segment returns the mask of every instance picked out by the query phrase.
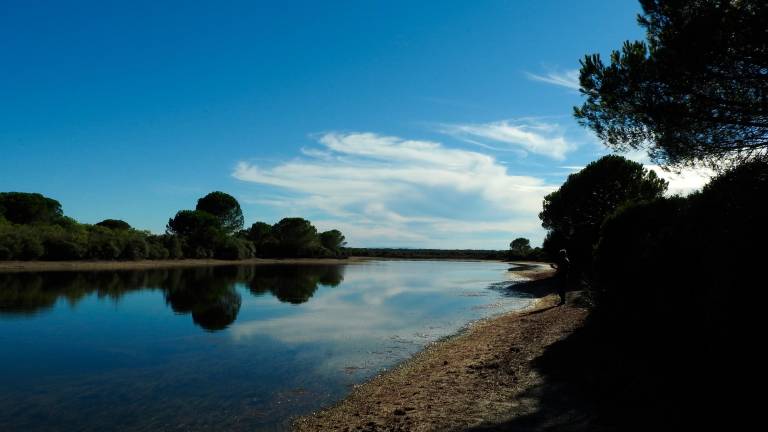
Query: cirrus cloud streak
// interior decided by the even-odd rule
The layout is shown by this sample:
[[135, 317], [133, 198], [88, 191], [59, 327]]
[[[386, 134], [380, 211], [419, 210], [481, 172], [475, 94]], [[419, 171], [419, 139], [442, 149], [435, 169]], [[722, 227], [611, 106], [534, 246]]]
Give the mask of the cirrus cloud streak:
[[565, 159], [566, 155], [576, 149], [577, 145], [565, 137], [564, 130], [557, 124], [548, 123], [527, 119], [519, 120], [505, 120], [493, 122], [476, 124], [465, 124], [443, 125], [439, 131], [471, 143], [494, 150], [518, 150], [524, 154], [531, 153], [559, 160]]
[[568, 70], [561, 72], [550, 72], [545, 75], [542, 75], [530, 73], [526, 73], [527, 77], [532, 80], [542, 82], [567, 88], [573, 90], [580, 90], [579, 75], [579, 70], [575, 69], [573, 70]]

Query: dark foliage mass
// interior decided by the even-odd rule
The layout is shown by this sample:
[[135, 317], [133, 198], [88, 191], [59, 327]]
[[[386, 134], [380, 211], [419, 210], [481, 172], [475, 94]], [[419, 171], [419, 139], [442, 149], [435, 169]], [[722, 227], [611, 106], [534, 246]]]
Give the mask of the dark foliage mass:
[[664, 428], [688, 430], [740, 430], [763, 413], [746, 387], [763, 375], [762, 358], [764, 281], [768, 185], [768, 26], [768, 3], [763, 1], [671, 0], [642, 0], [640, 23], [647, 30], [648, 42], [626, 43], [620, 52], [614, 52], [607, 66], [596, 56], [588, 56], [582, 64], [581, 85], [587, 100], [575, 115], [613, 148], [650, 146], [651, 155], [670, 165], [712, 164], [722, 170], [703, 190], [686, 197], [662, 197], [662, 183], [640, 174], [642, 167], [632, 168], [631, 182], [614, 182], [616, 171], [606, 171], [581, 184], [571, 200], [562, 196], [567, 184], [546, 200], [541, 219], [550, 230], [543, 247], [550, 252], [564, 245], [575, 248], [594, 309], [586, 327], [551, 348], [541, 359], [541, 372], [564, 383], [540, 399], [557, 400], [568, 387], [584, 401], [582, 408], [606, 430], [653, 430], [664, 424]]
[[319, 234], [320, 244], [321, 242], [322, 247], [335, 254], [340, 254], [342, 250], [346, 244], [345, 236], [338, 230], [329, 230], [331, 231], [326, 231]]
[[118, 229], [127, 230], [132, 228], [127, 222], [121, 220], [113, 219], [106, 219], [94, 225], [99, 226], [113, 230], [120, 230]]
[[215, 191], [199, 199], [195, 210], [207, 213], [216, 217], [222, 230], [226, 233], [230, 234], [243, 228], [244, 218], [239, 204], [235, 198], [230, 195], [219, 191]]
[[345, 242], [343, 234], [336, 229], [318, 234], [317, 230], [308, 220], [300, 218], [284, 218], [273, 226], [263, 222], [256, 222], [249, 229], [241, 231], [238, 236], [252, 242], [258, 256], [269, 257], [338, 257], [347, 257], [347, 251], [344, 247]]
[[62, 208], [59, 202], [53, 199], [45, 197], [38, 193], [2, 192], [0, 195], [0, 214], [6, 220], [11, 223], [18, 224], [49, 224], [58, 222], [63, 216]]
[[309, 256], [315, 255], [321, 247], [319, 237], [316, 229], [308, 220], [300, 218], [285, 218], [280, 221], [271, 228], [271, 234], [276, 243], [272, 246], [273, 252], [276, 256], [294, 257]]
[[541, 214], [542, 226], [550, 231], [544, 243], [544, 248], [552, 257], [561, 248], [567, 249], [575, 268], [588, 272], [592, 259], [592, 249], [598, 238], [600, 228], [605, 218], [621, 206], [627, 203], [657, 198], [663, 195], [667, 187], [667, 183], [652, 171], [646, 169], [640, 164], [616, 155], [608, 155], [587, 165], [584, 169], [569, 176], [564, 184], [556, 191], [545, 197]]
[[[688, 197], [663, 198], [625, 206], [606, 220], [595, 253], [594, 297], [597, 307], [592, 324], [600, 341], [613, 347], [613, 361], [623, 366], [606, 365], [604, 381], [614, 381], [612, 408], [617, 421], [641, 417], [650, 424], [695, 424], [702, 421], [701, 412], [708, 412], [707, 422], [740, 419], [748, 403], [739, 391], [740, 386], [761, 370], [757, 362], [761, 308], [766, 295], [762, 291], [765, 252], [761, 251], [768, 239], [765, 223], [768, 218], [768, 208], [757, 198], [768, 196], [768, 162], [750, 162], [721, 174], [700, 192]], [[639, 416], [635, 406], [650, 407]], [[717, 399], [712, 395], [728, 395], [727, 400]], [[712, 373], [727, 373], [727, 377], [715, 377]]]
[[543, 248], [539, 247], [532, 248], [530, 245], [530, 239], [519, 237], [510, 242], [510, 247], [507, 259], [514, 260], [531, 260], [535, 261], [539, 260], [543, 260], [547, 258], [547, 256]]
[[200, 199], [196, 210], [181, 210], [168, 221], [166, 234], [158, 235], [134, 229], [126, 222], [118, 219], [106, 219], [94, 225], [81, 224], [63, 215], [60, 203], [39, 194], [9, 192], [0, 194], [0, 260], [118, 260], [204, 258], [235, 260], [258, 257], [344, 257], [344, 236], [338, 229], [319, 234], [309, 221], [298, 218], [285, 218], [273, 227], [260, 221], [247, 230], [242, 230], [243, 218], [239, 204], [233, 197], [221, 192], [213, 192]]
[[638, 20], [647, 32], [647, 41], [625, 42], [621, 50], [612, 52], [609, 64], [604, 64], [599, 55], [588, 55], [582, 62], [580, 77], [581, 91], [588, 99], [581, 107], [575, 108], [576, 117], [595, 132], [608, 145], [617, 149], [650, 147], [651, 153], [657, 160], [671, 164], [690, 164], [698, 162], [722, 163], [724, 159], [732, 162], [764, 158], [768, 155], [768, 34], [765, 30], [768, 19], [768, 2], [761, 0], [724, 1], [720, 0], [642, 0], [643, 13]]
[[198, 210], [181, 210], [172, 218], [168, 221], [167, 229], [168, 233], [178, 236], [182, 242], [182, 250], [185, 257], [196, 258], [213, 258], [219, 246], [223, 245], [226, 239], [226, 235], [221, 226], [218, 218], [206, 212]]
[[524, 256], [530, 253], [532, 249], [530, 245], [530, 239], [519, 237], [521, 238], [517, 238], [510, 243], [510, 251], [513, 253]]
[[[759, 348], [754, 342], [762, 337], [761, 309], [766, 297], [763, 288], [764, 246], [768, 241], [768, 208], [763, 202], [768, 193], [768, 161], [750, 161], [721, 173], [699, 192], [686, 197], [633, 197], [605, 216], [599, 227], [589, 262], [581, 262], [590, 269], [582, 273], [594, 309], [586, 327], [552, 348], [539, 361], [541, 370], [555, 382], [564, 381], [540, 396], [545, 403], [558, 404], [566, 391], [604, 430], [651, 430], [660, 424], [683, 429], [728, 424], [743, 420], [751, 401], [739, 388], [761, 372]], [[544, 244], [566, 242], [557, 231], [551, 231]]]

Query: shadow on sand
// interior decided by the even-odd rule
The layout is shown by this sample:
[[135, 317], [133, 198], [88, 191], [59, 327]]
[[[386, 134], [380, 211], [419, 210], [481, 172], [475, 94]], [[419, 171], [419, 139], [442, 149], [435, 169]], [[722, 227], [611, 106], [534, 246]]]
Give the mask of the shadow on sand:
[[500, 283], [490, 287], [492, 289], [505, 296], [512, 297], [520, 297], [522, 295], [526, 297], [536, 298], [536, 299], [545, 297], [548, 295], [555, 293], [555, 281], [551, 278], [545, 278], [547, 279], [530, 280], [515, 282], [508, 282]]
[[[648, 355], [665, 355], [666, 351], [653, 352], [649, 341], [635, 338], [616, 329], [607, 329], [599, 315], [593, 312], [581, 327], [563, 339], [552, 344], [538, 357], [531, 361], [531, 365], [541, 378], [541, 382], [516, 397], [518, 401], [534, 401], [532, 410], [524, 411], [514, 407], [508, 414], [508, 420], [492, 421], [464, 430], [474, 432], [507, 431], [639, 431], [666, 429], [709, 430], [720, 422], [721, 413], [738, 413], [740, 409], [731, 407], [734, 403], [717, 392], [719, 379], [716, 370], [705, 370], [697, 364], [676, 365], [674, 357], [655, 367], [649, 363], [647, 356], [639, 356], [636, 352], [648, 351]], [[576, 307], [583, 301], [581, 292], [570, 292], [567, 308]], [[533, 292], [541, 294], [546, 286], [535, 282]], [[681, 377], [678, 370], [690, 370], [690, 374]], [[731, 422], [737, 422], [738, 416], [727, 415]], [[544, 312], [548, 308], [531, 312], [531, 314]], [[621, 337], [632, 341], [620, 343]], [[727, 427], [720, 430], [740, 430]]]
[[472, 432], [511, 431], [600, 431], [617, 430], [605, 418], [604, 414], [611, 411], [610, 402], [602, 399], [600, 395], [610, 394], [613, 390], [606, 389], [609, 384], [600, 379], [605, 376], [603, 361], [597, 362], [597, 348], [590, 326], [576, 330], [567, 338], [553, 344], [539, 357], [533, 360], [533, 366], [543, 378], [543, 383], [526, 390], [519, 398], [536, 400], [536, 410], [501, 423], [487, 423], [467, 430]]
[[[530, 388], [517, 397], [521, 400], [535, 400], [536, 410], [521, 415], [510, 413], [515, 418], [501, 422], [490, 422], [468, 429], [474, 432], [505, 431], [602, 431], [625, 429], [616, 427], [617, 421], [627, 412], [616, 405], [615, 398], [605, 396], [619, 394], [630, 388], [634, 391], [641, 387], [628, 382], [621, 369], [623, 364], [620, 354], [598, 334], [590, 318], [584, 326], [563, 339], [550, 345], [542, 355], [532, 360], [532, 366], [543, 379], [541, 384]], [[524, 294], [536, 298], [542, 298], [554, 293], [556, 281], [552, 278], [510, 284], [503, 288], [509, 296]], [[585, 307], [590, 303], [585, 292], [569, 290], [567, 307]], [[561, 306], [550, 306], [526, 313], [526, 315], [538, 315]]]

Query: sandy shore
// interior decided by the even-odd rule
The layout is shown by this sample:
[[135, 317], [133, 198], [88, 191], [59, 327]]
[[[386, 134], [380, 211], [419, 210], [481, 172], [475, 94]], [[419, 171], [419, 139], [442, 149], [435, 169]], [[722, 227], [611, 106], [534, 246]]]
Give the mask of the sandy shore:
[[237, 260], [194, 259], [176, 260], [151, 260], [129, 261], [0, 261], [0, 272], [31, 272], [54, 271], [85, 271], [108, 270], [134, 270], [164, 268], [209, 266], [238, 265], [290, 264], [353, 264], [371, 260], [370, 258], [356, 257], [352, 257], [345, 259], [259, 259]]
[[[401, 261], [406, 260], [446, 261], [442, 259], [398, 258], [360, 257], [350, 257], [343, 259], [324, 258], [264, 259], [228, 260], [204, 259], [163, 260], [113, 261], [0, 261], [0, 273], [17, 272], [71, 271], [126, 270], [135, 270], [161, 268], [212, 266], [239, 265], [290, 264], [354, 264], [369, 261]], [[541, 272], [548, 272], [548, 269], [538, 268], [542, 263], [528, 262], [520, 262], [527, 274], [534, 278]], [[481, 262], [486, 260], [462, 259], [456, 261], [477, 261]]]
[[541, 386], [544, 379], [531, 363], [549, 346], [581, 326], [587, 314], [587, 310], [570, 304], [556, 308], [557, 297], [551, 294], [551, 281], [547, 279], [553, 271], [541, 263], [520, 263], [514, 267], [516, 275], [530, 278], [519, 287], [539, 298], [534, 307], [528, 311], [509, 313], [476, 323], [460, 334], [429, 347], [410, 360], [358, 387], [342, 402], [331, 408], [297, 419], [294, 426], [297, 431], [422, 431], [503, 430], [516, 419], [535, 414], [539, 408], [535, 390]]

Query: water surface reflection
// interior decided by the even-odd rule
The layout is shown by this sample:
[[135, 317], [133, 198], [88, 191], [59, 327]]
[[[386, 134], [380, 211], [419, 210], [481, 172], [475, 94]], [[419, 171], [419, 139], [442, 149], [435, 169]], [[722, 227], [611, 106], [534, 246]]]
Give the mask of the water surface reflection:
[[320, 285], [337, 286], [343, 281], [344, 265], [261, 265], [257, 266], [229, 266], [121, 271], [77, 272], [12, 273], [0, 274], [0, 315], [32, 315], [52, 309], [58, 300], [63, 300], [73, 306], [89, 295], [118, 302], [125, 294], [139, 290], [161, 290], [173, 311], [182, 314], [191, 314], [193, 321], [202, 328], [212, 331], [225, 329], [235, 320], [240, 309], [242, 298], [235, 288], [236, 284], [246, 284], [253, 295], [271, 294], [283, 302], [298, 304], [308, 301]]
[[285, 430], [290, 417], [333, 403], [346, 394], [351, 386], [411, 355], [426, 344], [461, 328], [471, 320], [527, 305], [530, 299], [487, 288], [508, 278], [503, 262], [376, 261], [351, 265], [283, 265], [218, 267], [108, 272], [77, 272], [0, 274], [0, 431], [84, 430]]

